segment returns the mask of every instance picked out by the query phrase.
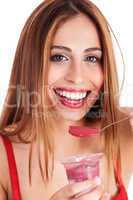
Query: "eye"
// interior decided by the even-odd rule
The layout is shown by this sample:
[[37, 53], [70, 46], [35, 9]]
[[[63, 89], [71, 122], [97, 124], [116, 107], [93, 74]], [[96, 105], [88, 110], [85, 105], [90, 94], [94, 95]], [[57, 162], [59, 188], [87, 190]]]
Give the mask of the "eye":
[[100, 58], [99, 58], [95, 56], [87, 56], [85, 59], [85, 61], [90, 61], [88, 62], [95, 63], [100, 62]]
[[54, 55], [53, 54], [50, 58], [51, 61], [56, 62], [67, 61], [68, 60], [65, 56], [58, 54]]

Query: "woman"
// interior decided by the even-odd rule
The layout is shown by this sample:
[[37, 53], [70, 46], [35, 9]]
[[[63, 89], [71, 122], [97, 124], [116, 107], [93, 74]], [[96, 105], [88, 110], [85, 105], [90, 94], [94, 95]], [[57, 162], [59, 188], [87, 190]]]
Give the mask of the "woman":
[[[50, 0], [41, 3], [33, 12], [27, 21], [21, 34], [17, 48], [11, 75], [10, 83], [1, 118], [0, 128], [1, 132], [0, 149], [1, 153], [0, 162], [0, 200], [9, 199], [25, 200], [34, 199], [66, 200], [71, 199], [85, 200], [92, 199], [110, 199], [124, 200], [128, 199], [126, 190], [127, 190], [133, 168], [133, 163], [131, 159], [133, 151], [133, 138], [127, 115], [120, 111], [118, 100], [118, 84], [114, 54], [111, 40], [110, 31], [107, 21], [99, 10], [93, 3], [88, 0]], [[88, 180], [80, 183], [68, 184], [64, 168], [60, 162], [61, 159], [70, 155], [95, 153], [103, 151], [104, 155], [101, 161], [101, 179]], [[101, 128], [103, 131], [94, 138], [85, 138], [79, 139], [69, 134], [68, 131], [70, 125]], [[91, 189], [91, 192], [79, 196], [77, 195], [86, 189]]]

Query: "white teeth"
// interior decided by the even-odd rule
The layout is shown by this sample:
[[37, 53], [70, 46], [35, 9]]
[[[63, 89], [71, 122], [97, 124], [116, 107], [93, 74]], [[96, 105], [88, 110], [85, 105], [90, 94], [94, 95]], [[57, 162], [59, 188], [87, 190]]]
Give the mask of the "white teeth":
[[66, 96], [66, 92], [64, 90], [62, 96]]
[[87, 92], [83, 94], [82, 93], [82, 98], [86, 97], [87, 93]]
[[80, 98], [84, 98], [84, 94], [81, 93], [80, 96]]
[[72, 100], [73, 99], [75, 98], [75, 94], [73, 92], [71, 95]]
[[63, 91], [60, 91], [60, 94], [63, 95]]
[[78, 100], [82, 99], [86, 97], [87, 92], [70, 92], [58, 90], [55, 91], [60, 95], [73, 100]]

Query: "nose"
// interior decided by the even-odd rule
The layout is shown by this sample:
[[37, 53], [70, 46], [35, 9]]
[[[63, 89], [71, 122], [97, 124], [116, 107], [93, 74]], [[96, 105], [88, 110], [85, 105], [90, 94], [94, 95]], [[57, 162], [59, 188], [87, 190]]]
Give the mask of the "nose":
[[65, 77], [65, 79], [68, 83], [69, 82], [77, 84], [82, 84], [84, 81], [84, 77], [82, 68], [80, 64], [76, 64], [75, 66], [74, 64], [70, 66], [68, 71]]

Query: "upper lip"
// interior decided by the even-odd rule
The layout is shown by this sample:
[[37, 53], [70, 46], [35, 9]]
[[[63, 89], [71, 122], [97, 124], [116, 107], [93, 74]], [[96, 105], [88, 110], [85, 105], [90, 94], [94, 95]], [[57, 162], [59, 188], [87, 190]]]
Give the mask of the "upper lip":
[[63, 90], [69, 92], [87, 92], [91, 90], [85, 89], [81, 89], [69, 88], [61, 87], [57, 87], [59, 88], [55, 88], [55, 90], [59, 89], [57, 90]]

